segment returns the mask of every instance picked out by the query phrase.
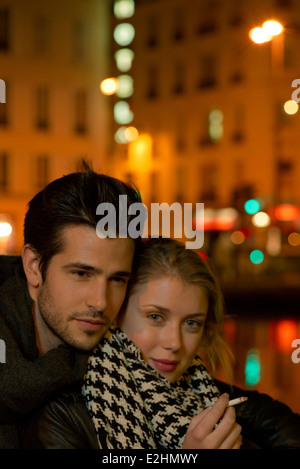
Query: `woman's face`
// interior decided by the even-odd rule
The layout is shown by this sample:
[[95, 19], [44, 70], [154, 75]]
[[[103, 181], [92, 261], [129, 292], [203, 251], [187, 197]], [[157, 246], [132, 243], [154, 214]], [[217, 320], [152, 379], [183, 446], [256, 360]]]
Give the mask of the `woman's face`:
[[120, 326], [128, 336], [141, 350], [145, 361], [159, 373], [171, 382], [175, 381], [186, 371], [197, 352], [199, 348], [208, 310], [208, 299], [205, 287], [187, 283], [174, 276], [154, 279], [149, 279], [147, 283], [137, 286], [129, 298], [126, 310], [120, 321]]

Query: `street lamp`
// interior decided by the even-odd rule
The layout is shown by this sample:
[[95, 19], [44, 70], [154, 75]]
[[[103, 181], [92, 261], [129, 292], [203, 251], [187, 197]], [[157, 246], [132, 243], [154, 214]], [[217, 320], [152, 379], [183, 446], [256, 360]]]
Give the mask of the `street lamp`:
[[[279, 84], [281, 83], [282, 79], [284, 60], [284, 28], [281, 23], [273, 19], [269, 19], [260, 26], [252, 29], [249, 32], [250, 39], [256, 44], [261, 45], [270, 42], [271, 44], [271, 71], [270, 75], [271, 83], [270, 90], [273, 95], [272, 101], [274, 101], [274, 93]], [[280, 153], [281, 143], [279, 130], [281, 125], [277, 115], [277, 109], [271, 113], [274, 115], [273, 145], [274, 163], [274, 196], [276, 200], [279, 196], [278, 192], [279, 182], [279, 166], [282, 156]], [[289, 104], [287, 109], [290, 109]]]
[[274, 36], [276, 36], [280, 35], [283, 31], [283, 26], [278, 21], [272, 20], [268, 20], [263, 23], [262, 27], [256, 27], [250, 30], [249, 35], [252, 41], [258, 44], [260, 44], [271, 41]]
[[279, 22], [275, 20], [271, 19], [266, 21], [259, 27], [252, 28], [249, 33], [250, 39], [256, 44], [264, 44], [271, 41], [272, 65], [272, 73], [276, 68], [277, 73], [282, 71], [284, 55], [284, 47], [283, 36], [284, 29], [283, 25]]

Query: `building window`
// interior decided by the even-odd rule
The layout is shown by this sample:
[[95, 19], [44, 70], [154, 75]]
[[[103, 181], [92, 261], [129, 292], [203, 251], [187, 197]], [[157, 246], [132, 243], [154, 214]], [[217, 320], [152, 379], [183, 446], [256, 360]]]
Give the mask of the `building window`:
[[45, 187], [49, 182], [49, 159], [47, 155], [41, 155], [36, 158], [36, 184], [37, 188], [41, 189]]
[[75, 94], [75, 132], [79, 134], [85, 134], [87, 131], [87, 94], [85, 90], [78, 90]]
[[4, 7], [0, 8], [0, 51], [8, 51], [10, 48], [9, 27], [10, 20], [10, 16], [9, 9]]
[[179, 62], [176, 62], [174, 66], [174, 78], [173, 93], [178, 95], [183, 93], [185, 89], [185, 68], [183, 64]]
[[8, 154], [5, 152], [1, 152], [0, 155], [0, 191], [4, 192], [5, 191], [7, 190], [8, 186]]
[[157, 18], [153, 16], [153, 17], [148, 18], [148, 22], [146, 26], [147, 30], [146, 35], [146, 47], [150, 48], [154, 48], [158, 46], [159, 38], [158, 40], [159, 30], [159, 24]]
[[237, 143], [244, 141], [245, 137], [245, 116], [244, 109], [239, 106], [234, 109], [234, 128], [232, 136], [232, 140]]
[[36, 127], [41, 130], [47, 130], [49, 127], [49, 89], [45, 86], [41, 86], [37, 88], [36, 93]]
[[175, 41], [179, 41], [183, 40], [185, 35], [184, 26], [184, 14], [183, 10], [180, 9], [175, 11], [174, 18], [174, 25], [172, 35], [172, 39]]
[[151, 66], [148, 71], [147, 80], [146, 97], [149, 99], [154, 99], [158, 97], [159, 93], [159, 75], [158, 68], [155, 66]]
[[216, 58], [214, 56], [210, 55], [205, 55], [200, 62], [199, 79], [197, 85], [197, 87], [201, 89], [204, 88], [208, 88], [216, 86], [217, 82]]
[[36, 16], [33, 20], [33, 50], [35, 55], [39, 57], [49, 54], [51, 45], [51, 28], [52, 30], [51, 24], [49, 18], [41, 14]]
[[81, 19], [79, 19], [74, 22], [72, 30], [73, 56], [74, 61], [80, 63], [85, 63], [87, 60], [87, 44], [86, 40], [88, 31], [85, 22]]
[[196, 28], [196, 33], [200, 35], [212, 34], [216, 32], [218, 28], [218, 24], [216, 19], [218, 15], [219, 2], [215, 0], [207, 0], [201, 2], [202, 9], [199, 12], [199, 19]]
[[185, 168], [179, 167], [178, 167], [176, 171], [176, 202], [183, 203], [184, 201], [187, 184], [186, 186], [186, 176], [187, 176]]
[[200, 179], [201, 183], [201, 187], [200, 200], [207, 202], [215, 202], [217, 199], [218, 175], [217, 169], [214, 164], [206, 164], [201, 168]]

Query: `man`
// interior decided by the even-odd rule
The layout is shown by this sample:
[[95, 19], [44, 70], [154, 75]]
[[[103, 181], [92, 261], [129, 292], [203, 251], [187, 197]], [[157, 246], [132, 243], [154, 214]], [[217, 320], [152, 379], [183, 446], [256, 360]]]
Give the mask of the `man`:
[[27, 416], [45, 403], [54, 392], [64, 387], [78, 383], [85, 373], [89, 351], [97, 344], [116, 316], [124, 300], [135, 251], [135, 241], [128, 237], [98, 237], [96, 227], [100, 217], [96, 215], [98, 205], [102, 203], [112, 204], [116, 208], [117, 222], [119, 210], [119, 195], [127, 196], [126, 216], [129, 205], [141, 201], [136, 189], [113, 178], [95, 173], [88, 165], [84, 164], [84, 171], [70, 174], [52, 182], [30, 201], [24, 224], [24, 246], [21, 258], [16, 256], [0, 256], [0, 338], [6, 345], [6, 363], [0, 363], [0, 448], [19, 448], [22, 429]]

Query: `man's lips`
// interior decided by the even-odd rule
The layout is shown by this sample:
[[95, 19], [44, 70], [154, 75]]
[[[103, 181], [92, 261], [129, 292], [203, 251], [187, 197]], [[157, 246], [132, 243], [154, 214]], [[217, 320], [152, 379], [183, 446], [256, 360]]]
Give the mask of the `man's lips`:
[[97, 330], [104, 326], [107, 327], [107, 324], [105, 320], [92, 318], [84, 318], [78, 317], [80, 318], [75, 318], [75, 319], [79, 324], [82, 328], [90, 330]]
[[180, 361], [161, 359], [155, 359], [153, 358], [151, 359], [155, 367], [156, 368], [160, 371], [169, 372], [175, 370], [175, 369]]

